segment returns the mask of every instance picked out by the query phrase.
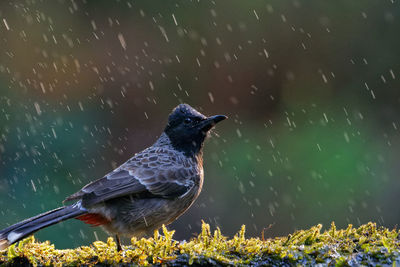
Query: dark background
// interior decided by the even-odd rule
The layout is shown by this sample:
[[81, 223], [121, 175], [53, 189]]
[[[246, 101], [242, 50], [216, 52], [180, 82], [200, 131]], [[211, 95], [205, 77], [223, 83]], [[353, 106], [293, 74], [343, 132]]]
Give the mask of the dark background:
[[[90, 181], [101, 177], [139, 151], [152, 144], [163, 130], [169, 112], [179, 103], [186, 102], [208, 115], [225, 114], [231, 118], [219, 125], [205, 146], [205, 182], [202, 193], [192, 208], [169, 228], [177, 229], [175, 239], [187, 239], [200, 230], [201, 219], [221, 228], [226, 235], [231, 235], [246, 223], [249, 236], [260, 236], [263, 227], [273, 226], [264, 233], [269, 237], [282, 235], [320, 223], [328, 226], [334, 220], [339, 227], [372, 221], [391, 228], [400, 222], [399, 191], [400, 119], [400, 17], [400, 2], [387, 0], [347, 1], [294, 0], [232, 1], [102, 1], [78, 0], [40, 1], [0, 1], [0, 228], [61, 205], [61, 201]], [[99, 228], [92, 228], [78, 221], [72, 220], [44, 230], [36, 235], [41, 241], [49, 239], [60, 248], [80, 246], [95, 240], [94, 230], [101, 241], [107, 237]]]

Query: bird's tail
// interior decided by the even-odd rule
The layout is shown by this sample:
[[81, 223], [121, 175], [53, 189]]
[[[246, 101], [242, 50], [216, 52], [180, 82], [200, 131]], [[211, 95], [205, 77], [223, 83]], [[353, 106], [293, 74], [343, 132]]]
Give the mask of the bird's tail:
[[5, 249], [12, 244], [28, 236], [41, 229], [52, 225], [65, 220], [79, 216], [87, 212], [81, 207], [79, 202], [73, 205], [61, 207], [41, 214], [31, 218], [25, 220], [8, 227], [0, 231], [0, 250]]

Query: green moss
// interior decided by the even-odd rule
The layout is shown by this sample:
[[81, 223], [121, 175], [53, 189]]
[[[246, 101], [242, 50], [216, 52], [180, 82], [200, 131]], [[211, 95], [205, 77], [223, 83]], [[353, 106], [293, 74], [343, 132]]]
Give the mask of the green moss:
[[114, 265], [168, 265], [172, 266], [192, 264], [215, 265], [270, 265], [307, 265], [320, 263], [339, 266], [357, 265], [391, 264], [400, 262], [400, 243], [398, 230], [389, 230], [383, 227], [377, 227], [375, 223], [369, 223], [356, 228], [350, 225], [345, 230], [337, 230], [333, 222], [329, 230], [321, 232], [322, 225], [318, 225], [306, 230], [301, 230], [287, 236], [264, 240], [257, 238], [245, 238], [245, 225], [231, 240], [224, 236], [218, 228], [212, 233], [209, 225], [203, 222], [201, 234], [187, 242], [180, 242], [173, 240], [174, 231], [169, 231], [163, 226], [163, 236], [157, 230], [152, 238], [140, 239], [132, 238], [131, 245], [123, 247], [123, 252], [118, 252], [114, 240], [110, 237], [106, 243], [99, 241], [94, 242], [91, 246], [84, 246], [74, 249], [58, 250], [48, 242], [36, 242], [34, 237], [30, 237], [0, 252], [0, 263], [6, 265], [29, 263], [34, 266], [62, 266], [85, 265], [91, 266]]

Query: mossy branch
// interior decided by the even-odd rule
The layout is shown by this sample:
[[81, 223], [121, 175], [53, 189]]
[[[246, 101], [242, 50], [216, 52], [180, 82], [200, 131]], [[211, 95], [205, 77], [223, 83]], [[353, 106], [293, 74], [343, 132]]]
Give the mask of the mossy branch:
[[118, 252], [116, 244], [112, 238], [108, 238], [107, 242], [96, 241], [90, 246], [83, 246], [75, 249], [57, 250], [49, 241], [43, 242], [36, 242], [33, 236], [22, 241], [0, 252], [0, 264], [9, 265], [27, 264], [35, 266], [70, 266], [79, 265], [98, 266], [117, 265], [121, 266], [133, 264], [146, 265], [165, 265], [174, 266], [191, 264], [204, 265], [243, 265], [252, 264], [256, 265], [285, 264], [291, 265], [296, 264], [306, 265], [321, 263], [340, 266], [344, 265], [377, 264], [391, 264], [395, 262], [400, 262], [400, 250], [399, 231], [376, 226], [376, 223], [369, 223], [356, 228], [350, 225], [344, 230], [337, 230], [333, 222], [329, 229], [321, 233], [322, 225], [318, 225], [306, 230], [301, 230], [287, 236], [264, 240], [257, 238], [245, 238], [245, 225], [231, 240], [224, 236], [218, 227], [212, 234], [209, 225], [203, 222], [201, 234], [187, 242], [180, 242], [173, 240], [174, 231], [168, 231], [166, 227], [162, 227], [163, 235], [156, 231], [153, 237], [140, 239], [132, 238], [131, 245], [123, 247], [123, 251]]

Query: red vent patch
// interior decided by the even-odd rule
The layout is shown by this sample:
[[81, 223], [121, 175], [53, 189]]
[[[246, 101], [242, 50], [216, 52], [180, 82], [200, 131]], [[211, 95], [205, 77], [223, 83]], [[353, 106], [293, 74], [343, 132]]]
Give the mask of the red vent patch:
[[110, 222], [106, 218], [99, 214], [93, 213], [88, 213], [77, 217], [75, 218], [93, 226], [97, 226], [107, 224]]

